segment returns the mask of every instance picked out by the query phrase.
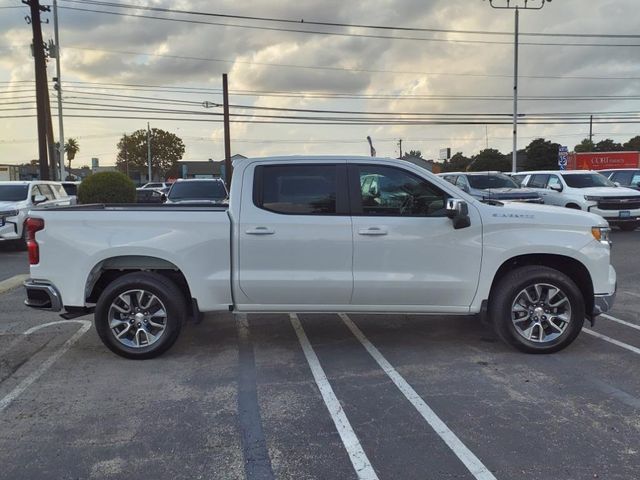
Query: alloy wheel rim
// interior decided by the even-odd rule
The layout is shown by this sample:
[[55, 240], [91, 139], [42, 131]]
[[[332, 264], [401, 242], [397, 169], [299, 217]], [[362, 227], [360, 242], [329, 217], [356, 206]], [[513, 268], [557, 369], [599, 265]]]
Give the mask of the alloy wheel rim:
[[167, 324], [167, 311], [162, 301], [153, 293], [143, 289], [136, 289], [126, 291], [119, 295], [113, 300], [109, 309], [108, 318], [110, 331], [118, 342], [130, 348], [144, 348], [155, 344], [165, 332]]
[[526, 287], [516, 295], [511, 307], [511, 319], [516, 331], [521, 336], [529, 341], [537, 343], [546, 343], [554, 341], [564, 333], [571, 319], [571, 304], [565, 292], [557, 286], [545, 283], [535, 283]]

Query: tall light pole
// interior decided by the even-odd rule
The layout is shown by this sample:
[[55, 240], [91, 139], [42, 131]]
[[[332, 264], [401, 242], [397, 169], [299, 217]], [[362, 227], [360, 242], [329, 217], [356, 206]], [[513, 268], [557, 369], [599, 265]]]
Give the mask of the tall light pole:
[[59, 32], [58, 19], [57, 0], [53, 0], [54, 28], [55, 55], [57, 79], [56, 77], [58, 111], [59, 133], [59, 159], [60, 163], [59, 167], [60, 179], [62, 181], [66, 180], [65, 165], [65, 149], [63, 124], [62, 89], [60, 58], [61, 53], [60, 51]]
[[153, 181], [152, 176], [152, 165], [151, 144], [151, 134], [150, 125], [148, 121], [147, 130], [147, 149], [148, 171], [148, 182], [152, 182]]
[[491, 7], [495, 9], [510, 9], [515, 10], [514, 48], [514, 76], [513, 99], [513, 141], [512, 164], [512, 172], [517, 172], [517, 140], [518, 118], [518, 57], [519, 35], [519, 10], [539, 10], [543, 8], [545, 4], [553, 0], [504, 0], [507, 4], [499, 4], [499, 0], [489, 0]]

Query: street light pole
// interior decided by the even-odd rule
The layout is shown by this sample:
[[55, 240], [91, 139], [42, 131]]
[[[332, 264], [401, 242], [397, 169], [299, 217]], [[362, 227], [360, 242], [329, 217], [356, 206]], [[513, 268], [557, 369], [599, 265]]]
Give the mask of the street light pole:
[[59, 32], [58, 19], [57, 0], [53, 0], [54, 28], [55, 55], [56, 61], [57, 85], [58, 120], [59, 126], [59, 156], [60, 166], [59, 164], [60, 180], [63, 181], [66, 179], [65, 164], [65, 145], [64, 140], [63, 117], [62, 94], [62, 85], [60, 59], [61, 51], [60, 52]]
[[[519, 48], [519, 12], [521, 9], [526, 10], [541, 10], [547, 2], [551, 2], [553, 0], [523, 0], [524, 5], [520, 7], [518, 0], [506, 0], [506, 5], [498, 5], [496, 0], [489, 0], [491, 7], [495, 9], [515, 9], [514, 49], [514, 75], [513, 98], [513, 140], [512, 163], [512, 172], [517, 173], [517, 141], [518, 119], [518, 68], [519, 58], [518, 54]], [[533, 2], [532, 6], [528, 5]]]

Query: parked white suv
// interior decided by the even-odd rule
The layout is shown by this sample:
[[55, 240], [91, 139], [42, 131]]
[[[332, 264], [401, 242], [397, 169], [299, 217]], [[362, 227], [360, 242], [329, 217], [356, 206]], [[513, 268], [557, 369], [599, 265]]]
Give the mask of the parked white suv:
[[543, 198], [545, 204], [554, 205], [586, 211], [597, 214], [606, 219], [610, 225], [617, 226], [626, 231], [630, 231], [640, 226], [640, 192], [624, 187], [619, 187], [604, 176], [594, 171], [537, 171], [533, 172], [522, 172], [528, 174], [522, 182], [522, 186], [539, 191]]
[[68, 195], [60, 183], [56, 182], [40, 181], [9, 181], [0, 183], [0, 242], [5, 241], [20, 242], [21, 246], [25, 246], [25, 235], [23, 227], [28, 211], [35, 206], [60, 206], [73, 204], [73, 198]]

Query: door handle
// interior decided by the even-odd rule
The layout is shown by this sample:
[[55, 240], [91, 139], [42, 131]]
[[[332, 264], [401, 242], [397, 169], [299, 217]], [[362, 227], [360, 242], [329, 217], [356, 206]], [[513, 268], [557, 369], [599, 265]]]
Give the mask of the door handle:
[[370, 228], [361, 229], [358, 231], [359, 235], [378, 236], [387, 235], [387, 230], [379, 227], [368, 227]]
[[262, 226], [258, 226], [260, 227], [257, 227], [246, 230], [246, 234], [251, 235], [271, 235], [275, 233], [274, 229]]

